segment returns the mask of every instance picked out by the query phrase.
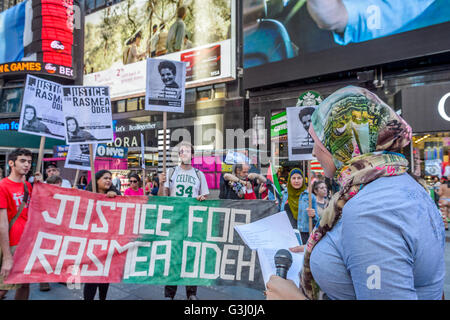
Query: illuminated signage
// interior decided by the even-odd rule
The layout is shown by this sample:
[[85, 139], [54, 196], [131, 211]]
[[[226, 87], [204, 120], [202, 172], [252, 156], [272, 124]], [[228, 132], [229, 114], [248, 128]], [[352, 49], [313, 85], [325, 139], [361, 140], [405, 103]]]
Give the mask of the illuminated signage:
[[0, 14], [0, 20], [4, 21], [4, 28], [0, 29], [0, 42], [8, 43], [8, 47], [4, 49], [0, 48], [0, 75], [23, 74], [47, 74], [72, 79], [77, 77], [76, 69], [80, 69], [80, 62], [84, 53], [74, 44], [83, 42], [82, 13], [77, 0], [28, 0], [16, 6], [10, 13], [8, 9]]
[[438, 110], [439, 114], [444, 120], [449, 121], [450, 121], [450, 117], [446, 112], [445, 108], [445, 104], [447, 100], [450, 96], [450, 93], [447, 93], [441, 98], [438, 104]]
[[0, 131], [17, 131], [19, 127], [19, 121], [17, 120], [11, 120], [13, 121], [9, 121], [2, 123], [0, 123]]

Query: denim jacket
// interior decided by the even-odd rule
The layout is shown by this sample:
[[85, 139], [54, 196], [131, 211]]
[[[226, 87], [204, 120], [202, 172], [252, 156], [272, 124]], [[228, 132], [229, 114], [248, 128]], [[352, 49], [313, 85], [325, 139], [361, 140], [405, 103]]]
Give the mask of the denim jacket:
[[[297, 222], [297, 227], [300, 232], [309, 232], [309, 217], [306, 210], [309, 206], [308, 191], [306, 190], [299, 196], [299, 204]], [[317, 210], [316, 198], [314, 194], [312, 194], [311, 208], [315, 210], [315, 217], [311, 220], [313, 220], [313, 226], [319, 223], [320, 219], [318, 215]], [[287, 204], [288, 196], [288, 192], [284, 190], [282, 200], [280, 207], [280, 211], [285, 211], [285, 204]]]

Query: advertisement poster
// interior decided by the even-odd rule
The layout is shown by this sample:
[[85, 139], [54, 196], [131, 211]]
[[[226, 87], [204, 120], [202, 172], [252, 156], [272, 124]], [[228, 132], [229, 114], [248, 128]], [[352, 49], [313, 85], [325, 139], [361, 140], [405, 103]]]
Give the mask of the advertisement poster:
[[145, 110], [153, 111], [174, 112], [184, 113], [185, 93], [186, 65], [184, 62], [148, 58], [147, 61], [147, 82], [145, 104]]
[[27, 78], [23, 96], [19, 127], [19, 132], [48, 137], [63, 140], [65, 136], [65, 132], [63, 106], [61, 95], [62, 86], [57, 83], [28, 75]]
[[220, 61], [221, 57], [221, 45], [214, 45], [214, 46], [206, 48], [195, 50], [185, 52], [181, 54], [181, 61], [186, 63], [186, 82], [192, 81], [203, 78], [206, 78], [218, 76], [221, 74], [221, 65]]
[[108, 87], [93, 87], [71, 86], [65, 86], [63, 89], [63, 104], [66, 127], [65, 135], [67, 144], [81, 144], [104, 143], [113, 142], [112, 111]]

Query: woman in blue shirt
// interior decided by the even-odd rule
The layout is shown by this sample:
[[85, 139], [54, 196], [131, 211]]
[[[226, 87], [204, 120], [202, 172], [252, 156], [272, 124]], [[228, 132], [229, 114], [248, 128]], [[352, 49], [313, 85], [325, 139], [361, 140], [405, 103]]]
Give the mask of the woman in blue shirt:
[[315, 226], [319, 220], [317, 213], [316, 198], [314, 194], [312, 194], [311, 209], [309, 209], [309, 200], [308, 191], [304, 180], [302, 170], [295, 168], [290, 171], [288, 178], [287, 191], [283, 191], [280, 211], [286, 211], [289, 218], [294, 229], [297, 228], [300, 232], [302, 243], [306, 244], [310, 233], [309, 226], [309, 217], [313, 218], [313, 226]]
[[313, 116], [309, 131], [314, 140], [313, 154], [320, 162], [327, 177], [335, 177], [341, 188], [332, 198], [324, 211], [319, 224], [313, 231], [306, 246], [299, 288], [292, 281], [273, 276], [267, 284], [267, 299], [318, 299], [325, 296], [331, 299], [442, 299], [445, 274], [444, 248], [445, 244], [445, 230], [440, 214], [428, 193], [424, 184], [407, 174], [408, 162], [402, 154], [395, 153], [411, 143], [412, 131], [408, 124], [378, 97], [366, 89], [348, 86], [332, 94], [319, 105]]

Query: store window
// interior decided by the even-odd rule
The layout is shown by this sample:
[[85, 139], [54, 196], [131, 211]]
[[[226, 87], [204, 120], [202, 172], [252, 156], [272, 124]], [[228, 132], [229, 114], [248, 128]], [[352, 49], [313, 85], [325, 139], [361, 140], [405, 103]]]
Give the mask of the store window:
[[15, 113], [20, 112], [20, 107], [21, 99], [23, 91], [23, 87], [17, 87], [15, 88], [5, 88], [1, 90], [0, 101], [0, 113]]
[[212, 88], [210, 85], [209, 87], [205, 87], [197, 90], [197, 101], [206, 101], [211, 100], [212, 96]]
[[125, 112], [126, 110], [126, 100], [121, 100], [117, 101], [117, 111], [118, 113], [122, 112]]
[[214, 99], [222, 99], [226, 98], [226, 88], [225, 84], [220, 84], [222, 85], [216, 85], [214, 88]]
[[413, 173], [418, 176], [424, 178], [427, 183], [431, 184], [435, 176], [439, 178], [445, 177], [450, 178], [450, 164], [449, 160], [450, 154], [450, 132], [443, 132], [441, 133], [433, 133], [421, 135], [415, 135], [413, 138], [413, 165], [414, 163]]
[[138, 107], [139, 102], [138, 98], [131, 98], [133, 99], [128, 99], [127, 103], [127, 107], [126, 108], [127, 112], [132, 111], [137, 111], [139, 106]]

